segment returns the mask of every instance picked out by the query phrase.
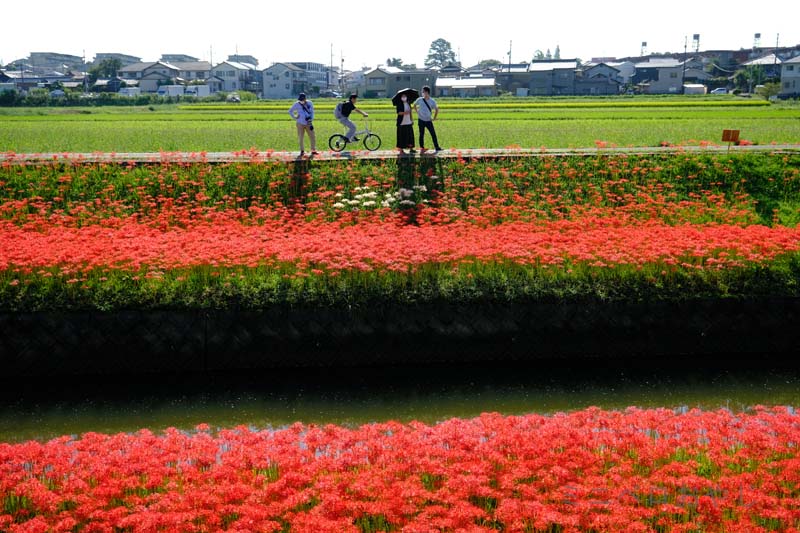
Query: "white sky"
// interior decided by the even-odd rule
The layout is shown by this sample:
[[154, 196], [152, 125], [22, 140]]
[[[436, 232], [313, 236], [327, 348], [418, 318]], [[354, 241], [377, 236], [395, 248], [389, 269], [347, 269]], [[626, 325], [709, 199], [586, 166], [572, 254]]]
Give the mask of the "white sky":
[[483, 59], [496, 59], [506, 63], [511, 40], [511, 62], [530, 61], [537, 49], [554, 51], [558, 44], [562, 58], [622, 57], [638, 55], [644, 40], [649, 53], [683, 52], [686, 37], [691, 51], [693, 34], [700, 34], [700, 50], [750, 48], [756, 33], [761, 33], [761, 46], [789, 46], [800, 44], [799, 8], [795, 0], [777, 0], [764, 4], [736, 0], [602, 1], [573, 0], [482, 2], [443, 0], [413, 3], [366, 1], [361, 2], [240, 0], [208, 3], [201, 0], [170, 0], [155, 2], [38, 0], [30, 3], [16, 0], [2, 4], [3, 26], [0, 32], [0, 62], [5, 63], [28, 56], [30, 52], [58, 52], [87, 57], [90, 62], [97, 52], [118, 52], [140, 57], [145, 61], [156, 61], [162, 53], [185, 54], [218, 63], [236, 52], [257, 57], [261, 69], [280, 61], [314, 61], [339, 66], [343, 55], [345, 70], [382, 64], [392, 56], [423, 67], [431, 42], [440, 37], [448, 41], [464, 66], [471, 66]]

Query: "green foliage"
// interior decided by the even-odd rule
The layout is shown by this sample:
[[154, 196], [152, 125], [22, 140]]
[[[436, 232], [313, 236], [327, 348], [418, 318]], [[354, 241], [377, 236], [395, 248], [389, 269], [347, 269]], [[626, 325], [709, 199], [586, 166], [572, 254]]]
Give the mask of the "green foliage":
[[456, 57], [451, 44], [446, 40], [442, 38], [438, 38], [431, 43], [428, 54], [424, 63], [425, 67], [442, 67], [456, 63]]
[[354, 524], [358, 529], [362, 533], [390, 532], [398, 529], [390, 523], [384, 515], [380, 514], [376, 515], [370, 514], [364, 514], [354, 520]]

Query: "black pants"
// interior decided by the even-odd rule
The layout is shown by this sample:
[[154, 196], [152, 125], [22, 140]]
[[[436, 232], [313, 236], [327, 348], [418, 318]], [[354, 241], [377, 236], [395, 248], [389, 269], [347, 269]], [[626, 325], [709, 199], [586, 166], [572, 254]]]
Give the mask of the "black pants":
[[405, 149], [408, 148], [414, 148], [414, 140], [413, 125], [401, 125], [397, 127], [397, 148]]
[[434, 128], [433, 121], [424, 121], [418, 118], [419, 138], [419, 144], [422, 149], [425, 145], [424, 141], [425, 133], [425, 129], [428, 129], [432, 138], [435, 149], [440, 149], [436, 133]]

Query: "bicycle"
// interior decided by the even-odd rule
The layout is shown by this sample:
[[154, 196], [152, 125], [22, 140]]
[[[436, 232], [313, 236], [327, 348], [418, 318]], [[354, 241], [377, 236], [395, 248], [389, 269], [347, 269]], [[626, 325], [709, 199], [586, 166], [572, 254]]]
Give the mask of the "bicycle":
[[[364, 121], [365, 125], [363, 130], [356, 131], [354, 136], [360, 137], [365, 148], [370, 151], [376, 151], [381, 145], [381, 138], [376, 134], [371, 132], [369, 125], [369, 121], [365, 119]], [[350, 141], [344, 134], [334, 134], [329, 139], [328, 143], [331, 150], [335, 152], [339, 152], [345, 149], [348, 143], [359, 141]]]

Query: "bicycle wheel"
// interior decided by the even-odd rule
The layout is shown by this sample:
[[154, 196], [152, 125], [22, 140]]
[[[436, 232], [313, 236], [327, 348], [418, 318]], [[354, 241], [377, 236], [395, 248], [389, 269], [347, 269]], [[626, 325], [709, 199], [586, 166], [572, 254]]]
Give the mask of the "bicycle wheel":
[[331, 150], [335, 152], [339, 152], [343, 150], [346, 146], [348, 142], [347, 138], [343, 135], [339, 134], [333, 134], [329, 139], [329, 146]]
[[377, 134], [371, 133], [365, 137], [363, 141], [364, 145], [368, 150], [373, 151], [378, 149], [381, 145], [381, 138]]

